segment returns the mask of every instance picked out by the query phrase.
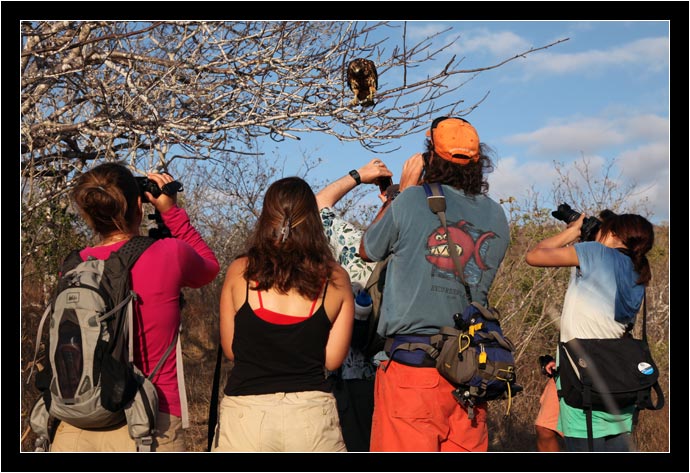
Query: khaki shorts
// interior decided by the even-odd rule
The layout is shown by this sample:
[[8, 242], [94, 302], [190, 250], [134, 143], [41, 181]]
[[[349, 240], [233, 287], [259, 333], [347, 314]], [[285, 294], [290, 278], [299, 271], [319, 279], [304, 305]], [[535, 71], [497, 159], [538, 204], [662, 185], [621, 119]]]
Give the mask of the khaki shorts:
[[[128, 429], [126, 424], [119, 427], [109, 429], [89, 430], [80, 429], [65, 422], [60, 422], [50, 450], [52, 452], [136, 452], [136, 445], [129, 435]], [[184, 432], [182, 425], [181, 418], [165, 413], [159, 412], [157, 418], [157, 427], [158, 433], [154, 438], [152, 452], [185, 452]]]
[[345, 452], [346, 448], [341, 430], [334, 394], [317, 391], [305, 391], [301, 392], [238, 396], [224, 396], [220, 404], [219, 421], [216, 429], [212, 452], [232, 451], [237, 452]]
[[540, 398], [540, 409], [535, 421], [535, 425], [547, 428], [556, 432], [562, 436], [563, 435], [557, 428], [559, 412], [560, 410], [556, 384], [553, 378], [548, 379], [548, 380]]

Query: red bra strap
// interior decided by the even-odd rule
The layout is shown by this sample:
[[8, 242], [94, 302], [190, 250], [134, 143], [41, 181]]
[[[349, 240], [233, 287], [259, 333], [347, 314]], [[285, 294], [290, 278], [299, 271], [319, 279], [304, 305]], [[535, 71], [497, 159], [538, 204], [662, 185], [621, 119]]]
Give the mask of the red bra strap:
[[260, 308], [263, 309], [262, 297], [261, 296], [261, 291], [257, 290], [257, 293], [260, 305]]
[[318, 297], [313, 301], [308, 317], [311, 317], [313, 313], [316, 303], [318, 299]]
[[[315, 298], [313, 302], [310, 310], [309, 317], [313, 314], [314, 309], [318, 300], [318, 295], [317, 298]], [[324, 282], [324, 283], [322, 286], [323, 293], [322, 302], [323, 304], [323, 299], [325, 299], [325, 287], [327, 287], [328, 281], [328, 279], [327, 278]]]

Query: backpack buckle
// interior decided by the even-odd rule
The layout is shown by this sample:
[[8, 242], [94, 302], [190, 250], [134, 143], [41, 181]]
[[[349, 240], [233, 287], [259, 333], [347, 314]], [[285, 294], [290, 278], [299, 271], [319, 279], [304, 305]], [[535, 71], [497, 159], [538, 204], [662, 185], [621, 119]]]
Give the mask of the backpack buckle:
[[49, 441], [46, 437], [42, 436], [39, 436], [35, 441], [35, 452], [49, 452], [50, 445]]
[[137, 451], [142, 452], [151, 452], [152, 450], [153, 441], [153, 437], [149, 435], [150, 436], [146, 436], [136, 439], [137, 449]]

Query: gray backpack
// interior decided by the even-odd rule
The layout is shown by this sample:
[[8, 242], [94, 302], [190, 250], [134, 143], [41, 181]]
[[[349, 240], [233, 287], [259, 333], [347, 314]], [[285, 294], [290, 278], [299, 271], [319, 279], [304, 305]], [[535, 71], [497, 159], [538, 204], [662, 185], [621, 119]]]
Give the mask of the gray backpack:
[[[176, 344], [180, 356], [179, 329], [156, 367], [146, 376], [133, 363], [133, 302], [137, 296], [131, 288], [131, 268], [136, 260], [155, 240], [149, 237], [135, 236], [105, 260], [90, 258], [83, 262], [76, 249], [69, 255], [61, 269], [56, 296], [43, 314], [39, 325], [32, 371], [35, 365], [44, 324], [49, 318], [49, 333], [46, 353], [48, 363], [36, 375], [36, 386], [42, 393], [30, 412], [30, 426], [37, 435], [36, 451], [48, 451], [52, 440], [51, 417], [83, 429], [109, 428], [127, 422], [130, 437], [135, 440], [138, 451], [151, 451], [158, 409], [158, 396], [152, 380]], [[186, 420], [186, 399], [183, 395], [182, 368], [177, 368], [183, 407], [183, 425]]]

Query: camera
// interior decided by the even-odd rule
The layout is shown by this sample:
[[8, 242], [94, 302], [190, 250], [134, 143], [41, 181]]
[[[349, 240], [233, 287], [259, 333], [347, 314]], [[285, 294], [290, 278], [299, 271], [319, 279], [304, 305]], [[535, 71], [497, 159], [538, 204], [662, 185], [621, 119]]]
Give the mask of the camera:
[[385, 193], [388, 188], [393, 184], [392, 179], [391, 177], [387, 176], [383, 176], [378, 178], [374, 181], [376, 185], [378, 185], [379, 189], [382, 194]]
[[541, 355], [543, 356], [539, 356], [539, 366], [540, 364], [542, 374], [548, 377], [552, 378], [556, 372], [556, 371], [555, 367], [551, 373], [550, 373], [546, 371], [546, 366], [551, 362], [556, 360], [550, 355]]
[[[145, 192], [149, 192], [156, 198], [163, 194], [173, 197], [178, 192], [183, 191], [183, 185], [177, 181], [173, 181], [164, 185], [162, 190], [156, 182], [144, 176], [135, 176], [140, 193], [142, 203], [150, 203]], [[172, 237], [170, 230], [166, 227], [157, 208], [154, 213], [147, 216], [156, 223], [156, 228], [149, 228], [149, 236], [155, 239], [169, 238]]]
[[145, 192], [149, 192], [157, 199], [162, 193], [172, 197], [178, 192], [183, 191], [183, 185], [177, 181], [173, 181], [164, 185], [162, 189], [158, 186], [156, 182], [144, 176], [135, 176], [142, 200], [142, 203], [148, 203], [149, 201], [145, 193]]
[[[586, 217], [582, 223], [580, 239], [582, 241], [595, 241], [597, 233], [601, 225], [601, 221], [595, 217]], [[577, 220], [581, 214], [575, 211], [566, 203], [563, 203], [558, 206], [557, 210], [551, 213], [553, 217], [566, 223], [570, 223]]]

